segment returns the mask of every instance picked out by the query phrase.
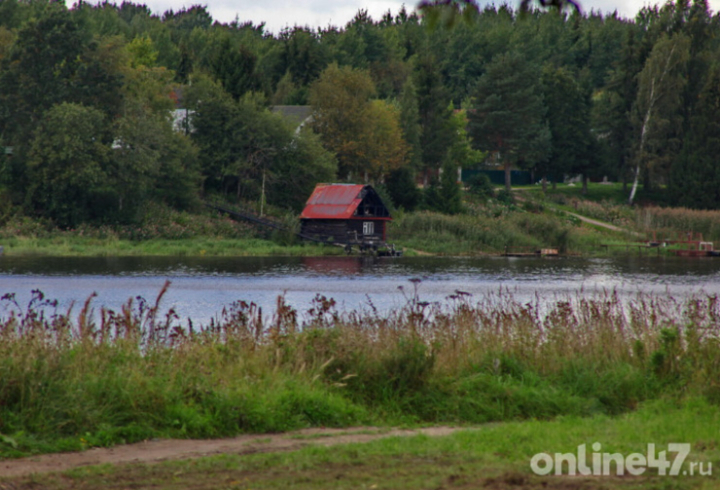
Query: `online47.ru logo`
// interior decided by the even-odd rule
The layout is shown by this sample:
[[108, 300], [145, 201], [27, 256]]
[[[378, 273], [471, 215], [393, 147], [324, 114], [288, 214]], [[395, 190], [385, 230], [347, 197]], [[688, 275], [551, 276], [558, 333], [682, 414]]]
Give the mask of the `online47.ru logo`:
[[[585, 475], [606, 476], [627, 474], [637, 476], [644, 474], [648, 468], [657, 470], [657, 474], [663, 476], [692, 475], [708, 476], [712, 474], [712, 463], [708, 462], [686, 461], [692, 446], [688, 443], [672, 443], [668, 444], [667, 450], [656, 452], [655, 444], [649, 442], [646, 454], [638, 453], [625, 454], [601, 452], [602, 448], [601, 444], [597, 442], [591, 445], [593, 452], [588, 454], [585, 444], [578, 446], [576, 454], [570, 453], [555, 453], [554, 457], [546, 453], [535, 454], [530, 461], [530, 466], [533, 472], [538, 475], [547, 475], [553, 473], [557, 475]], [[669, 462], [667, 452], [675, 453], [674, 459]]]

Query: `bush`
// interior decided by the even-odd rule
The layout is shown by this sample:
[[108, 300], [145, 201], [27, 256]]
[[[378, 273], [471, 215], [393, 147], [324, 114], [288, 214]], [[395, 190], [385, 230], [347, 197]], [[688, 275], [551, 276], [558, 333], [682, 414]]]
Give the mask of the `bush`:
[[479, 173], [472, 176], [467, 182], [468, 190], [473, 194], [485, 198], [495, 198], [495, 188], [487, 174]]
[[417, 187], [413, 178], [412, 171], [406, 166], [391, 172], [387, 179], [385, 187], [392, 201], [396, 207], [401, 207], [407, 211], [414, 211], [420, 203], [422, 196], [421, 192]]
[[515, 201], [512, 192], [511, 192], [506, 189], [502, 189], [497, 195], [497, 200], [502, 203], [508, 205], [512, 205]]

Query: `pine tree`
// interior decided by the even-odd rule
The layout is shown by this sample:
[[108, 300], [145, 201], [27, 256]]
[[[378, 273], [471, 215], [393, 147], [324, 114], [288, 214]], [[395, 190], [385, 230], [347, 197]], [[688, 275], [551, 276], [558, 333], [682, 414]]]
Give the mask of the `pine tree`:
[[457, 214], [462, 212], [461, 190], [457, 180], [457, 176], [458, 166], [448, 159], [442, 167], [443, 171], [441, 177], [439, 195], [440, 200], [438, 208], [442, 212], [448, 214]]
[[449, 121], [452, 114], [448, 106], [450, 99], [443, 85], [438, 65], [430, 55], [423, 57], [418, 64], [416, 72], [416, 82], [421, 129], [422, 164], [424, 170], [438, 170], [445, 160], [451, 141], [451, 136], [452, 129]]
[[404, 138], [408, 145], [409, 151], [408, 157], [411, 168], [417, 170], [421, 168], [422, 164], [421, 129], [419, 122], [419, 116], [417, 96], [416, 90], [412, 78], [408, 78], [403, 87], [400, 98], [400, 121]]
[[542, 84], [545, 103], [548, 109], [547, 116], [551, 137], [551, 150], [547, 164], [542, 167], [556, 177], [566, 174], [582, 174], [585, 178], [590, 170], [592, 141], [589, 124], [589, 105], [585, 95], [567, 71], [548, 66], [542, 71]]
[[508, 191], [511, 187], [511, 170], [513, 166], [530, 168], [547, 158], [550, 147], [550, 133], [545, 117], [546, 109], [544, 105], [537, 72], [519, 53], [512, 52], [496, 55], [479, 81], [473, 100], [473, 108], [469, 113], [469, 133], [477, 149], [497, 154], [503, 163], [505, 174], [505, 184]]
[[636, 40], [634, 26], [630, 26], [623, 44], [621, 55], [609, 75], [608, 83], [593, 108], [595, 117], [595, 129], [604, 136], [603, 142], [610, 155], [609, 172], [622, 179], [625, 186], [630, 165], [630, 150], [632, 146], [632, 133], [631, 112], [637, 93], [637, 75], [641, 70], [639, 47]]
[[699, 96], [698, 109], [691, 121], [691, 129], [679, 158], [674, 163], [669, 184], [670, 194], [678, 205], [695, 208], [712, 209], [720, 208], [720, 166], [717, 162], [717, 158], [720, 153], [720, 122], [717, 116], [720, 112], [720, 67], [714, 66]]

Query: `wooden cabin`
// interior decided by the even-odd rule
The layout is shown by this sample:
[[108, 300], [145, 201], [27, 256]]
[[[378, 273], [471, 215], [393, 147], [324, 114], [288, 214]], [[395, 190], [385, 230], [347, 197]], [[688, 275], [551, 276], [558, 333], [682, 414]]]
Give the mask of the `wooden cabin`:
[[324, 240], [330, 240], [336, 243], [374, 245], [378, 245], [386, 241], [386, 223], [392, 219], [388, 210], [375, 190], [369, 185], [343, 184], [318, 184], [307, 202], [306, 206], [301, 215], [301, 235], [310, 236]]

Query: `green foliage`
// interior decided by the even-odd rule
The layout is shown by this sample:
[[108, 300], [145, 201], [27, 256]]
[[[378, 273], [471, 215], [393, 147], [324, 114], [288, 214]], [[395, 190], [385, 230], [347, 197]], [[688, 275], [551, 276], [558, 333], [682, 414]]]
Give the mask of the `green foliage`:
[[98, 106], [109, 115], [117, 114], [119, 104], [120, 74], [109, 71], [103, 59], [98, 58], [98, 44], [88, 40], [88, 32], [83, 32], [64, 5], [54, 2], [49, 4], [39, 17], [28, 22], [18, 31], [17, 38], [11, 49], [6, 67], [0, 74], [0, 104], [4, 109], [0, 114], [1, 132], [20, 143], [33, 132], [44, 111], [48, 110], [54, 105], [62, 103], [75, 103]]
[[105, 209], [103, 192], [108, 184], [107, 168], [109, 157], [109, 149], [107, 145], [107, 123], [103, 114], [97, 110], [80, 105], [63, 103], [47, 111], [40, 126], [34, 136], [29, 157], [29, 168], [30, 180], [35, 183], [28, 196], [32, 210], [41, 211], [62, 226], [72, 226], [101, 216]]
[[703, 239], [716, 242], [720, 241], [720, 210], [696, 210], [684, 208], [663, 208], [652, 206], [636, 210], [634, 214], [635, 224], [639, 230], [649, 233], [655, 232], [658, 237], [673, 239], [680, 237], [686, 237], [689, 232], [702, 234]]
[[386, 181], [387, 190], [395, 207], [401, 207], [407, 211], [413, 211], [420, 203], [422, 197], [420, 189], [417, 188], [412, 171], [408, 166], [404, 166], [390, 173]]
[[[264, 181], [266, 186], [276, 179], [290, 179], [289, 168], [293, 153], [298, 154], [312, 149], [312, 142], [302, 143], [297, 148], [293, 146], [293, 134], [281, 117], [268, 111], [258, 99], [247, 95], [236, 102], [216, 84], [204, 77], [198, 77], [188, 95], [189, 101], [195, 109], [192, 138], [199, 148], [200, 165], [205, 189], [228, 193], [233, 192], [237, 199], [260, 199]], [[316, 163], [319, 168], [327, 167], [329, 158], [323, 157]], [[306, 185], [302, 178], [299, 185]], [[307, 171], [312, 174], [312, 168]]]
[[498, 201], [506, 205], [511, 205], [515, 202], [513, 194], [506, 189], [503, 189], [498, 192], [497, 197]]
[[313, 122], [313, 128], [320, 134], [325, 147], [337, 155], [340, 176], [344, 178], [351, 174], [357, 176], [363, 174], [365, 161], [365, 149], [360, 145], [359, 137], [368, 127], [368, 111], [370, 98], [375, 94], [375, 88], [368, 72], [332, 64], [325, 70], [311, 88], [309, 102], [318, 113]]
[[545, 103], [547, 107], [547, 117], [550, 134], [550, 151], [547, 163], [538, 165], [545, 175], [582, 174], [586, 177], [596, 166], [592, 165], [596, 152], [593, 143], [594, 137], [591, 133], [588, 101], [570, 73], [564, 70], [546, 66], [542, 71], [541, 82]]
[[[15, 456], [34, 451], [74, 450], [159, 437], [222, 437], [244, 432], [275, 432], [313, 426], [343, 426], [372, 422], [421, 422], [470, 423], [625, 413], [647, 400], [693, 397], [704, 407], [717, 396], [718, 344], [715, 340], [719, 302], [709, 297], [680, 300], [641, 296], [626, 304], [613, 295], [559, 298], [542, 311], [534, 304], [490, 296], [474, 300], [457, 294], [444, 304], [425, 304], [415, 292], [408, 295], [407, 304], [381, 317], [372, 312], [338, 312], [332, 299], [316, 297], [305, 321], [279, 297], [277, 310], [268, 325], [256, 305], [240, 301], [228, 308], [210, 325], [186, 328], [187, 322], [159, 310], [165, 288], [154, 302], [132, 299], [118, 312], [94, 318], [90, 311], [92, 298], [76, 313], [47, 314], [57, 306], [37, 291], [28, 305], [18, 305], [12, 295], [3, 298], [7, 313], [0, 318], [0, 430], [0, 455]], [[637, 355], [646, 345], [652, 356]]]
[[485, 153], [473, 149], [468, 135], [467, 128], [468, 122], [466, 110], [463, 109], [455, 111], [453, 108], [453, 113], [450, 119], [451, 130], [451, 145], [448, 151], [447, 159], [457, 168], [470, 168], [477, 167], [486, 157]]
[[495, 188], [487, 174], [481, 173], [477, 173], [470, 178], [466, 183], [470, 192], [475, 195], [485, 198], [491, 198], [495, 197]]
[[[682, 92], [685, 87], [686, 79], [684, 75], [689, 57], [689, 39], [681, 34], [671, 36], [663, 36], [658, 40], [639, 75], [637, 96], [633, 117], [634, 129], [637, 136], [634, 157], [636, 163], [634, 189], [636, 188], [641, 172], [644, 172], [645, 191], [658, 180], [656, 174], [666, 174], [672, 161], [680, 150], [681, 144], [682, 115], [680, 109], [682, 102]], [[633, 203], [634, 191], [630, 194], [629, 203]]]
[[720, 205], [720, 167], [717, 163], [717, 156], [720, 152], [720, 126], [716, 116], [720, 110], [720, 68], [715, 65], [709, 75], [706, 83], [699, 95], [698, 107], [692, 117], [690, 127], [692, 132], [686, 137], [683, 149], [678, 158], [673, 161], [671, 179], [669, 183], [669, 192], [676, 203], [683, 206], [701, 209], [718, 209]]
[[[77, 214], [77, 219], [124, 223], [139, 219], [148, 203], [163, 201], [179, 208], [192, 208], [204, 192], [220, 192], [241, 199], [284, 203], [296, 210], [316, 180], [335, 180], [333, 157], [341, 179], [389, 181], [391, 172], [407, 165], [425, 180], [449, 161], [465, 169], [475, 165], [489, 152], [487, 164], [500, 163], [509, 174], [511, 169], [533, 169], [537, 175], [579, 173], [625, 182], [637, 176], [631, 194], [641, 193], [641, 199], [704, 208], [716, 208], [714, 88], [717, 84], [717, 23], [706, 2], [669, 2], [657, 8], [644, 8], [634, 20], [604, 14], [492, 6], [454, 5], [427, 9], [425, 18], [403, 9], [375, 20], [362, 10], [343, 28], [294, 27], [272, 36], [262, 24], [214, 22], [206, 7], [194, 6], [156, 16], [146, 6], [129, 3], [67, 6], [61, 2], [6, 0], [0, 3], [0, 139], [13, 149], [13, 158], [5, 163], [0, 177], [13, 210], [24, 208], [44, 217], [57, 215], [37, 199], [36, 189], [50, 187], [32, 174], [32, 143], [49, 111], [62, 104], [74, 104], [103, 112], [109, 125], [103, 142], [109, 149], [104, 189], [94, 189], [96, 209]], [[269, 101], [275, 104], [315, 104], [314, 126], [326, 150], [323, 154], [312, 142], [295, 143], [293, 130], [265, 110]], [[172, 109], [186, 108], [195, 128], [184, 127], [189, 140], [173, 137], [165, 123]], [[137, 186], [127, 186], [130, 173], [137, 172]], [[404, 206], [414, 207], [410, 187]], [[295, 173], [301, 183], [290, 191]], [[426, 29], [435, 22], [448, 28]]]
[[388, 232], [390, 242], [400, 242], [409, 247], [428, 252], [451, 255], [466, 253], [496, 253], [505, 251], [506, 247], [511, 249], [536, 250], [543, 248], [555, 248], [565, 251], [576, 250], [576, 247], [585, 246], [582, 242], [583, 236], [573, 225], [549, 215], [513, 211], [514, 206], [496, 204], [494, 208], [482, 208], [482, 214], [461, 214], [450, 216], [434, 212], [418, 212], [404, 214], [401, 219], [395, 220]]
[[441, 176], [437, 203], [428, 203], [440, 212], [451, 215], [460, 213], [463, 209], [462, 204], [461, 187], [458, 181], [458, 168], [452, 161], [448, 161], [442, 167], [443, 172]]
[[289, 208], [297, 212], [301, 211], [317, 183], [332, 182], [337, 174], [337, 160], [332, 153], [324, 149], [318, 136], [309, 130], [301, 130], [294, 138], [291, 144], [281, 152], [273, 168], [273, 177], [269, 186], [268, 201], [276, 205]]
[[147, 67], [153, 67], [156, 62], [158, 54], [154, 48], [151, 38], [142, 36], [144, 37], [137, 37], [127, 44], [126, 49], [130, 56], [130, 64], [132, 68]]
[[413, 83], [412, 78], [408, 78], [403, 87], [400, 97], [400, 107], [401, 111], [400, 118], [400, 123], [402, 128], [403, 136], [408, 145], [408, 158], [411, 168], [418, 171], [422, 166], [421, 127], [419, 121], [419, 113], [417, 95], [415, 87]]
[[545, 118], [546, 110], [543, 101], [537, 70], [518, 51], [496, 55], [479, 81], [473, 97], [473, 111], [469, 113], [469, 133], [477, 149], [501, 155], [505, 170], [506, 190], [510, 190], [510, 170], [513, 165], [530, 168], [546, 159], [550, 148], [550, 132]]
[[200, 179], [196, 150], [187, 137], [173, 130], [166, 118], [159, 114], [155, 114], [140, 106], [129, 107], [124, 116], [115, 121], [116, 140], [113, 144], [112, 160], [108, 170], [108, 176], [115, 185], [107, 188], [107, 196], [117, 203], [117, 216], [106, 216], [106, 222], [132, 222], [138, 220], [151, 200], [164, 202], [178, 209], [188, 209], [196, 206]]
[[315, 110], [312, 126], [319, 135], [326, 148], [337, 155], [340, 176], [351, 180], [368, 179], [379, 181], [390, 172], [406, 164], [407, 148], [402, 136], [399, 111], [392, 105], [380, 100], [370, 100], [376, 91], [369, 72], [331, 64], [310, 88], [310, 102]]
[[316, 33], [306, 28], [295, 26], [288, 36], [283, 36], [281, 62], [286, 68], [286, 73], [292, 83], [300, 87], [309, 87], [319, 76], [328, 63], [328, 47]]
[[259, 84], [255, 73], [256, 57], [250, 50], [243, 46], [237, 47], [233, 46], [230, 38], [225, 37], [215, 49], [211, 64], [214, 76], [221, 84], [226, 92], [237, 100], [248, 92], [257, 90]]
[[452, 113], [449, 107], [450, 96], [444, 86], [437, 61], [431, 54], [427, 53], [418, 59], [415, 74], [415, 85], [417, 93], [421, 132], [420, 142], [422, 150], [422, 161], [424, 169], [439, 169], [445, 161], [449, 149], [453, 142], [453, 126], [451, 122]]

